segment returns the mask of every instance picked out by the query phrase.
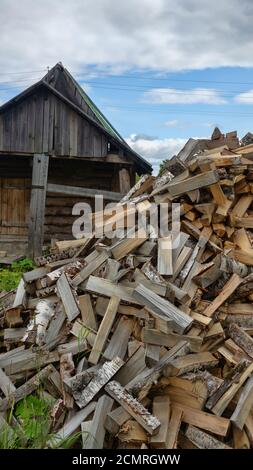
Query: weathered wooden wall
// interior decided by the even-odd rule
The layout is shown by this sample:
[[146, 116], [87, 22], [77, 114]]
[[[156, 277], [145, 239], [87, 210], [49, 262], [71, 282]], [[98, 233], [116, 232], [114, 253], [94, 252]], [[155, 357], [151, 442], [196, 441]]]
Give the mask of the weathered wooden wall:
[[108, 148], [108, 141], [105, 135], [100, 132], [96, 127], [58, 98], [45, 89], [40, 89], [35, 93], [0, 113], [0, 151], [13, 152], [44, 153], [59, 156], [96, 157], [98, 158], [106, 156]]
[[17, 238], [27, 235], [31, 187], [31, 161], [29, 157], [17, 157], [1, 156], [0, 159], [0, 235], [7, 239], [12, 237]]
[[[30, 203], [32, 180], [32, 157], [26, 156], [0, 155], [0, 238], [17, 240], [20, 238], [26, 238], [28, 234], [28, 230]], [[48, 184], [57, 184], [82, 188], [97, 188], [98, 194], [100, 190], [120, 192], [119, 173], [119, 165], [112, 163], [63, 158], [51, 158], [49, 159]], [[47, 193], [45, 211], [44, 238], [47, 243], [51, 238], [64, 239], [72, 237], [72, 225], [77, 216], [72, 216], [72, 209], [75, 203], [84, 202], [88, 202], [94, 211], [94, 199], [66, 195]]]
[[[119, 191], [119, 183], [118, 170], [117, 166], [111, 163], [103, 163], [72, 160], [65, 159], [61, 160], [51, 158], [49, 164], [48, 183], [87, 188], [97, 188], [99, 195], [99, 190]], [[81, 202], [85, 202], [89, 203], [94, 211], [94, 199], [57, 195], [48, 193], [46, 199], [45, 222], [45, 240], [47, 241], [52, 238], [65, 239], [72, 236], [72, 225], [77, 216], [72, 216], [72, 209], [75, 203]]]

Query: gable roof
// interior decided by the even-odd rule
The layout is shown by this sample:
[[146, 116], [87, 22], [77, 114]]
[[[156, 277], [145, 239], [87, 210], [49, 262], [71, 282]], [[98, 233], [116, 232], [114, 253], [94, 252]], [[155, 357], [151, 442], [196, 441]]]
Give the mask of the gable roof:
[[45, 87], [95, 126], [108, 137], [111, 142], [115, 144], [120, 148], [124, 150], [126, 157], [133, 161], [138, 172], [152, 173], [152, 167], [147, 161], [131, 148], [86, 93], [74, 78], [61, 63], [57, 63], [43, 78], [4, 104], [0, 108], [0, 113], [4, 111], [11, 106], [24, 99], [35, 91], [41, 87]]

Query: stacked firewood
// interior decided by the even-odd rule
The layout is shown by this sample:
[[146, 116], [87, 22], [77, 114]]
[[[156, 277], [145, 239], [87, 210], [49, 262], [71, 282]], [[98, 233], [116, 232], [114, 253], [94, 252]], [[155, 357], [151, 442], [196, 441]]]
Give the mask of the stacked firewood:
[[[93, 221], [110, 230], [99, 240], [94, 235], [79, 240], [55, 241], [48, 253], [36, 260], [37, 268], [23, 275], [17, 290], [0, 296], [1, 343], [0, 366], [0, 428], [14, 433], [16, 428], [8, 418], [10, 411], [15, 415], [15, 403], [42, 388], [52, 397], [51, 430], [48, 447], [61, 447], [64, 440], [77, 434], [84, 449], [107, 448], [175, 449], [180, 448], [248, 448], [253, 446], [253, 234], [253, 144], [230, 150], [227, 145], [203, 152], [192, 158], [174, 178], [168, 170], [158, 178], [144, 175], [121, 202], [121, 211], [93, 215]], [[158, 214], [158, 234], [151, 225], [148, 231], [137, 226], [137, 215], [142, 214], [150, 222], [150, 208], [166, 203], [169, 227], [173, 219], [174, 203], [178, 203], [180, 215], [180, 231], [164, 233], [162, 229], [162, 210]], [[129, 215], [133, 220], [131, 232], [138, 231], [138, 237], [129, 237], [125, 230]], [[112, 235], [120, 225], [122, 236], [115, 239]]]

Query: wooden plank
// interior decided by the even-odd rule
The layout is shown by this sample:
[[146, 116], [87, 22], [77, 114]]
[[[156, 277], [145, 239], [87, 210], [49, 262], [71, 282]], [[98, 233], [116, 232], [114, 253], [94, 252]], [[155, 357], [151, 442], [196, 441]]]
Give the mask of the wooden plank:
[[250, 255], [253, 252], [251, 243], [247, 234], [246, 230], [243, 228], [236, 230], [234, 234], [234, 243], [242, 250], [246, 252], [248, 251]]
[[152, 416], [144, 406], [137, 400], [130, 395], [119, 383], [115, 381], [111, 381], [106, 385], [105, 389], [107, 393], [111, 396], [143, 427], [148, 433], [152, 435], [157, 433], [159, 429], [160, 425], [160, 421], [156, 417]]
[[24, 350], [22, 355], [15, 357], [10, 356], [8, 360], [2, 361], [5, 364], [0, 366], [4, 368], [7, 375], [19, 373], [31, 370], [37, 370], [48, 364], [59, 361], [59, 355], [56, 350], [51, 352], [45, 351], [34, 352], [30, 349], [31, 350]]
[[25, 308], [27, 304], [27, 298], [24, 281], [25, 280], [21, 279], [18, 285], [16, 293], [12, 307], [15, 308], [19, 307], [23, 307]]
[[141, 284], [136, 288], [134, 289], [133, 294], [134, 298], [138, 300], [141, 303], [149, 308], [155, 312], [171, 319], [173, 323], [173, 329], [180, 334], [184, 333], [185, 331], [189, 329], [193, 322], [191, 318], [167, 300], [152, 292]]
[[238, 276], [239, 275], [234, 273], [227, 282], [220, 293], [209, 305], [204, 311], [203, 314], [207, 316], [211, 317], [218, 308], [228, 299], [240, 284], [243, 280]]
[[79, 389], [73, 391], [73, 395], [78, 406], [81, 408], [85, 407], [100, 391], [112, 378], [118, 371], [124, 363], [121, 359], [116, 357], [112, 361], [104, 363], [99, 369], [95, 376], [88, 384], [84, 389], [80, 391]]
[[145, 363], [147, 367], [151, 368], [159, 361], [160, 357], [160, 350], [161, 350], [160, 346], [147, 343], [146, 345], [145, 352]]
[[72, 279], [71, 284], [75, 287], [76, 287], [84, 281], [108, 259], [109, 255], [105, 250], [101, 252], [97, 252], [97, 254], [96, 258], [85, 267]]
[[[61, 355], [60, 360], [60, 375], [62, 382], [67, 379], [69, 378], [74, 374], [75, 368], [73, 360], [72, 353], [65, 353]], [[74, 401], [72, 396], [65, 390], [64, 385], [62, 391], [63, 399], [63, 403], [66, 408], [71, 409], [72, 409], [74, 405]]]
[[182, 410], [181, 412], [180, 408], [176, 407], [173, 406], [171, 412], [171, 417], [169, 422], [168, 431], [168, 437], [166, 443], [166, 449], [176, 449], [177, 447], [178, 436], [181, 424], [182, 414]]
[[[227, 203], [227, 199], [223, 191], [220, 183], [218, 182], [214, 182], [216, 183], [209, 185], [209, 190], [210, 190], [214, 200], [217, 205], [220, 206], [226, 207]], [[202, 172], [205, 172], [209, 170], [214, 169], [216, 168], [215, 163], [206, 162], [202, 163], [200, 161], [199, 165], [201, 169]]]
[[[99, 278], [91, 275], [88, 280], [84, 287], [85, 291], [90, 291], [108, 297], [110, 297], [114, 295], [118, 297], [123, 301], [129, 302], [135, 304], [141, 304], [133, 296], [133, 288], [123, 286], [118, 284], [118, 285], [107, 279]], [[78, 286], [81, 287], [82, 285]]]
[[43, 277], [48, 273], [49, 269], [46, 267], [40, 267], [35, 269], [34, 269], [25, 273], [22, 275], [24, 282], [29, 283], [37, 280]]
[[107, 360], [112, 360], [116, 356], [117, 356], [124, 360], [127, 350], [129, 339], [132, 333], [135, 321], [131, 318], [127, 318], [126, 316], [122, 316], [119, 321], [117, 326], [103, 355]]
[[177, 277], [189, 259], [192, 253], [192, 249], [189, 247], [185, 246], [180, 253], [176, 260], [174, 265], [173, 266], [173, 272], [172, 281], [174, 281]]
[[194, 426], [188, 426], [188, 427], [185, 434], [188, 439], [195, 444], [198, 448], [203, 449], [231, 449], [231, 447], [230, 447], [219, 440], [208, 434], [200, 430]]
[[16, 389], [16, 388], [10, 379], [0, 367], [0, 388], [5, 396], [6, 397], [8, 398], [11, 394], [15, 393]]
[[243, 217], [245, 213], [251, 204], [253, 200], [253, 196], [251, 195], [245, 195], [241, 196], [233, 208], [231, 212], [231, 214], [232, 216]]
[[231, 385], [225, 392], [212, 408], [212, 412], [217, 415], [221, 416], [235, 395], [244, 383], [252, 373], [253, 371], [253, 363], [251, 363], [242, 373], [240, 377], [237, 381], [232, 383]]
[[42, 248], [44, 236], [44, 219], [46, 195], [46, 190], [49, 160], [49, 156], [44, 154], [35, 154], [33, 158], [32, 188], [30, 206], [30, 217], [28, 235], [28, 246], [29, 256], [33, 258], [42, 254]]
[[159, 427], [158, 433], [150, 438], [150, 444], [152, 448], [157, 448], [159, 449], [166, 448], [166, 443], [167, 443], [169, 427], [170, 413], [171, 412], [170, 407], [170, 397], [165, 395], [161, 395], [155, 397], [153, 401], [153, 415], [157, 417], [161, 424], [160, 429]]
[[91, 364], [97, 364], [99, 360], [101, 353], [102, 353], [109, 335], [116, 316], [120, 300], [117, 296], [112, 296], [110, 300], [104, 316], [98, 330], [94, 344], [88, 359]]
[[249, 303], [242, 303], [236, 302], [238, 303], [232, 303], [227, 306], [227, 313], [230, 314], [239, 315], [237, 314], [248, 315], [253, 315], [253, 304]]
[[78, 431], [79, 427], [80, 427], [82, 422], [93, 412], [96, 406], [96, 402], [92, 401], [86, 407], [74, 414], [64, 425], [57, 433], [50, 437], [50, 439], [48, 443], [49, 447], [53, 447], [54, 448], [59, 447], [73, 434]]
[[81, 238], [83, 239], [73, 240], [68, 240], [60, 241], [56, 241], [55, 244], [56, 247], [59, 252], [63, 252], [66, 250], [71, 249], [75, 249], [81, 247], [85, 248], [90, 242], [91, 240], [91, 238]]
[[172, 235], [167, 236], [169, 237], [159, 238], [158, 241], [158, 257], [157, 266], [158, 272], [162, 275], [173, 275], [172, 249]]
[[9, 345], [15, 343], [19, 343], [24, 336], [26, 332], [26, 328], [8, 328], [4, 329], [4, 343], [5, 345]]
[[144, 285], [147, 288], [157, 294], [162, 296], [162, 297], [166, 296], [167, 288], [167, 286], [164, 281], [163, 284], [158, 283], [148, 279], [146, 273], [144, 274], [140, 269], [136, 268], [134, 272], [133, 276], [135, 283]]
[[253, 249], [251, 252], [240, 249], [240, 250], [235, 249], [233, 250], [232, 251], [232, 255], [235, 260], [248, 266], [253, 266]]
[[111, 434], [116, 435], [120, 430], [120, 429], [125, 422], [131, 418], [130, 414], [123, 408], [120, 406], [115, 409], [107, 414], [107, 417], [105, 423], [106, 430]]
[[62, 327], [64, 323], [67, 318], [65, 310], [61, 302], [58, 302], [55, 308], [55, 312], [53, 317], [50, 322], [49, 326], [46, 331], [45, 342], [45, 346], [50, 346], [55, 340], [60, 333]]
[[154, 367], [150, 369], [146, 369], [138, 375], [135, 375], [133, 379], [129, 381], [126, 385], [126, 389], [135, 396], [138, 396], [140, 399], [146, 396], [153, 383], [157, 381], [160, 375], [167, 365], [171, 363], [172, 359], [177, 357], [186, 353], [189, 349], [188, 343], [185, 341], [181, 341], [167, 352], [162, 357]]
[[247, 354], [249, 356], [253, 359], [253, 340], [249, 334], [247, 333], [235, 323], [230, 323], [229, 326], [228, 331], [230, 336], [238, 346], [244, 350]]
[[225, 437], [228, 433], [230, 425], [230, 420], [219, 416], [215, 416], [210, 413], [204, 412], [204, 411], [193, 408], [181, 404], [179, 405], [172, 405], [175, 407], [179, 407], [182, 412], [182, 421], [188, 424], [192, 425], [221, 436]]
[[94, 330], [97, 330], [97, 323], [95, 315], [91, 301], [91, 298], [89, 294], [88, 294], [83, 295], [78, 297], [79, 306], [83, 323]]
[[121, 384], [123, 387], [127, 384], [145, 369], [145, 360], [144, 349], [142, 345], [140, 345], [132, 354], [119, 371], [115, 376], [115, 380]]
[[253, 227], [253, 217], [234, 217], [233, 220], [233, 226], [235, 226], [241, 228], [252, 229]]
[[21, 400], [34, 391], [43, 383], [53, 370], [50, 364], [43, 369], [19, 387], [5, 398], [0, 401], [0, 411], [4, 411], [12, 407], [16, 403]]
[[71, 321], [77, 317], [80, 313], [80, 311], [78, 307], [69, 284], [66, 276], [64, 272], [57, 282], [57, 288], [59, 295], [61, 299], [67, 316], [69, 320], [70, 321]]
[[247, 435], [245, 431], [246, 430], [241, 430], [237, 427], [233, 425], [233, 435], [234, 449], [250, 449], [250, 443]]
[[218, 364], [218, 360], [208, 351], [206, 351], [199, 353], [194, 353], [179, 357], [170, 361], [168, 365], [164, 370], [164, 375], [167, 376], [181, 375], [196, 369], [206, 367], [204, 368], [213, 367]]
[[82, 198], [94, 198], [98, 194], [102, 195], [105, 199], [114, 202], [118, 202], [122, 199], [122, 194], [118, 192], [107, 191], [99, 189], [87, 188], [81, 187], [69, 186], [57, 184], [53, 184], [49, 183], [47, 186], [47, 193], [66, 195], [67, 196], [76, 196]]
[[130, 180], [130, 176], [129, 171], [125, 168], [121, 168], [123, 169], [119, 170], [119, 183], [120, 193], [123, 194], [123, 195], [128, 193], [131, 188]]
[[251, 376], [247, 381], [242, 390], [236, 407], [230, 419], [240, 430], [242, 430], [246, 421], [248, 416], [249, 416], [253, 403], [253, 376]]
[[115, 245], [111, 247], [111, 252], [114, 259], [119, 260], [121, 259], [130, 253], [134, 252], [136, 249], [146, 241], [148, 237], [146, 232], [147, 231], [142, 228], [141, 228], [127, 238], [124, 238], [118, 241]]
[[167, 185], [167, 189], [171, 196], [175, 197], [187, 192], [204, 187], [209, 186], [218, 182], [219, 178], [218, 172], [215, 170], [211, 170], [189, 178], [181, 182], [173, 183], [173, 181]]
[[198, 351], [201, 346], [203, 341], [201, 337], [186, 335], [180, 335], [170, 332], [162, 333], [158, 330], [145, 327], [142, 330], [142, 339], [144, 343], [149, 343], [155, 345], [163, 346], [168, 347], [173, 347], [181, 341], [183, 340], [188, 341], [191, 346], [192, 350]]
[[111, 410], [113, 403], [112, 399], [106, 395], [102, 395], [99, 399], [96, 406], [93, 418], [90, 424], [89, 431], [87, 438], [84, 443], [83, 448], [86, 449], [103, 449], [104, 445], [105, 431], [106, 433], [105, 426], [105, 422], [107, 415]]

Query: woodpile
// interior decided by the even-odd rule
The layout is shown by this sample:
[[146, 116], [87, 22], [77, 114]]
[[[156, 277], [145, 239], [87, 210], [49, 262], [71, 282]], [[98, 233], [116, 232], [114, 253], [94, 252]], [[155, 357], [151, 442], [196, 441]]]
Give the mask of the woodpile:
[[[36, 260], [37, 268], [23, 275], [17, 290], [0, 296], [1, 343], [0, 366], [0, 428], [12, 427], [7, 415], [17, 402], [41, 387], [53, 398], [51, 434], [47, 447], [61, 447], [64, 440], [81, 431], [83, 449], [112, 448], [168, 449], [201, 448], [253, 448], [253, 269], [253, 144], [231, 149], [224, 145], [201, 153], [189, 161], [172, 180], [168, 170], [159, 178], [144, 176], [122, 200], [121, 226], [123, 231], [129, 214], [134, 217], [132, 230], [136, 232], [135, 219], [138, 212], [148, 211], [152, 203], [167, 203], [170, 221], [174, 202], [180, 203], [181, 224], [176, 244], [173, 232], [169, 235], [141, 232], [139, 238], [128, 238], [126, 234], [116, 239], [107, 237], [55, 242], [47, 254]], [[101, 215], [101, 223], [115, 228], [118, 215]]]

